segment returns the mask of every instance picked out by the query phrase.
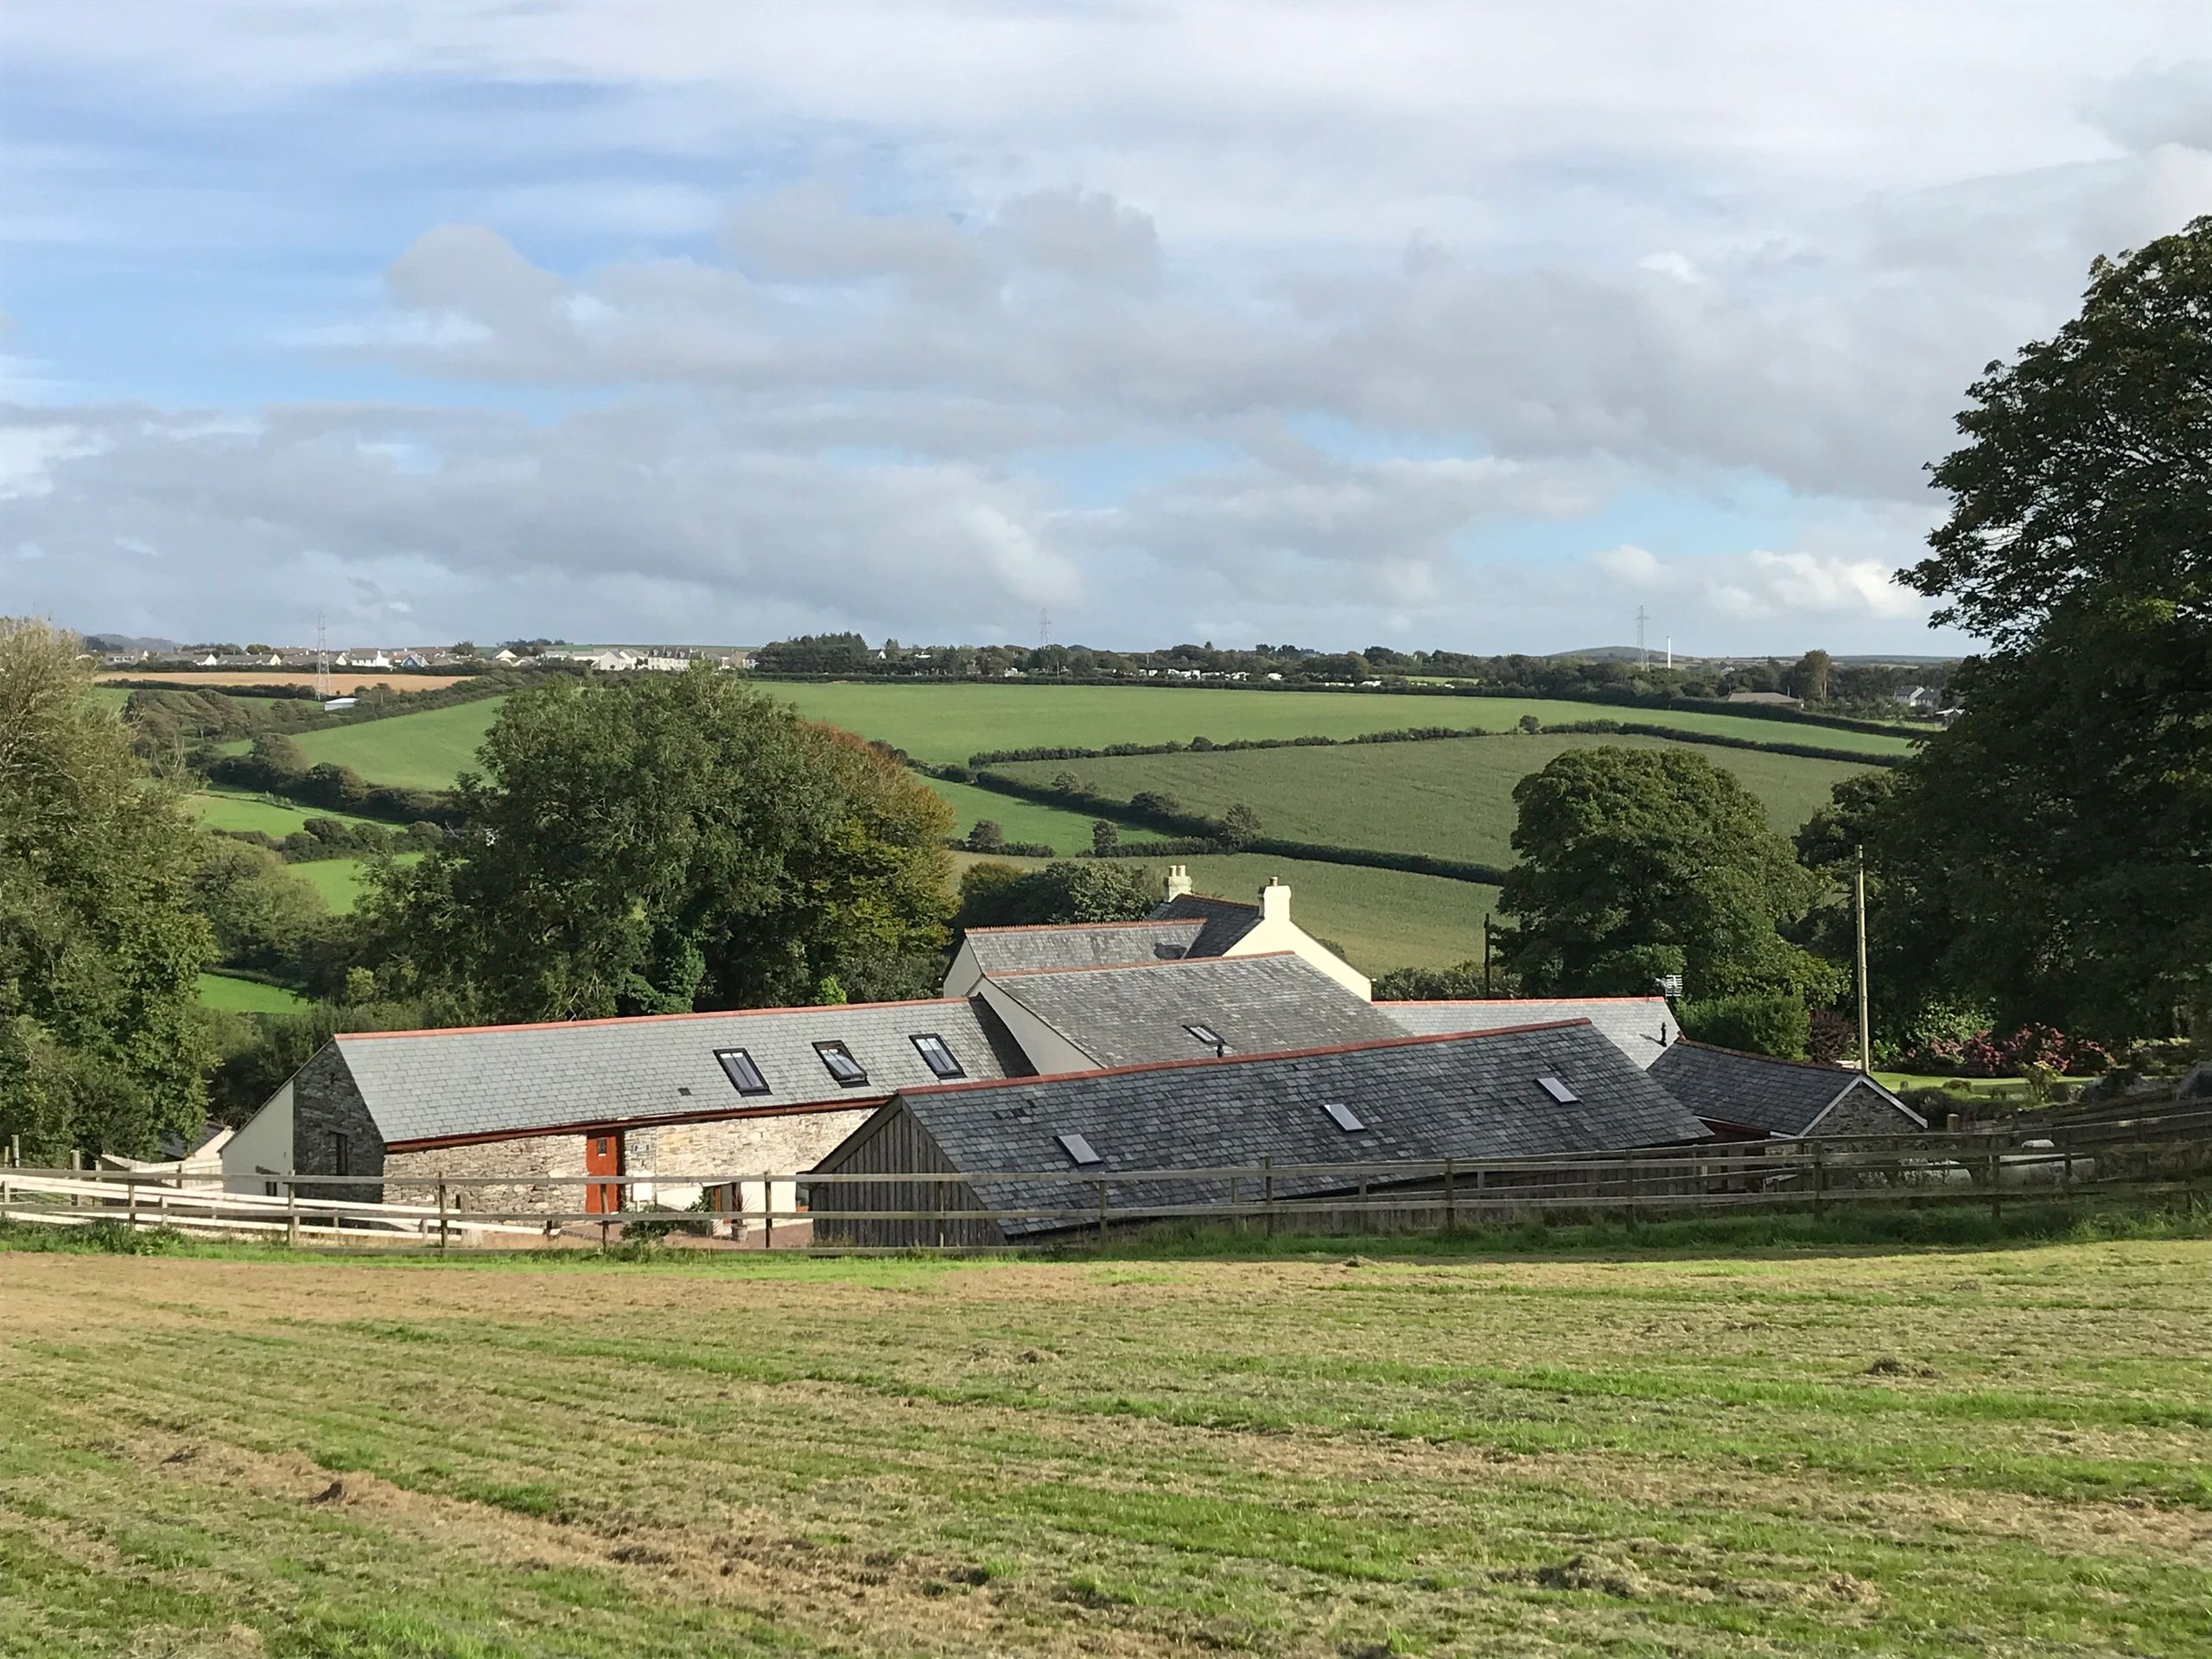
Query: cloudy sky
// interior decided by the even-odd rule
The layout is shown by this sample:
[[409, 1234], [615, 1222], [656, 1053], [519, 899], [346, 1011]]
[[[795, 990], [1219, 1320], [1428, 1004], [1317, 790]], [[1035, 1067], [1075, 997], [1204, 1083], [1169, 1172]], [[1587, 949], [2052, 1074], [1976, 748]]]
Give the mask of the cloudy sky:
[[2070, 315], [2089, 260], [2212, 213], [2212, 11], [2199, 0], [7, 0], [0, 39], [0, 612], [39, 612], [88, 630], [302, 640], [327, 610], [334, 638], [754, 641], [800, 630], [1128, 645], [1196, 639], [1550, 651], [1631, 639], [1637, 606], [1684, 652], [1950, 649], [1891, 577], [1938, 515], [1923, 477], [1978, 367]]

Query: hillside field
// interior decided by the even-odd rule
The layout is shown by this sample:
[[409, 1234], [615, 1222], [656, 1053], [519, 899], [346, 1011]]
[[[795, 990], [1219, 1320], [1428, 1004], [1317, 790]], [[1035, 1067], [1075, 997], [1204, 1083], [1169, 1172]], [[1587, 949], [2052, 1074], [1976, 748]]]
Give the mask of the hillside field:
[[[340, 858], [298, 862], [288, 867], [316, 890], [332, 912], [341, 914], [353, 911], [365, 884], [368, 861], [359, 858]], [[405, 866], [419, 861], [424, 855], [416, 852], [396, 855], [394, 863]]]
[[204, 1006], [219, 1010], [253, 1014], [280, 1014], [296, 1012], [309, 1006], [308, 1001], [289, 989], [216, 972], [203, 972], [198, 976], [197, 1000]]
[[342, 812], [303, 808], [264, 798], [252, 792], [210, 787], [190, 797], [189, 804], [206, 827], [220, 831], [260, 832], [279, 839], [302, 830], [309, 817], [327, 817], [349, 823], [369, 822]]
[[1834, 784], [1864, 769], [1852, 765], [1746, 750], [1689, 746], [1640, 737], [1514, 734], [1484, 738], [1338, 747], [1200, 753], [1011, 764], [995, 768], [1028, 781], [1047, 785], [1061, 771], [1073, 772], [1090, 789], [1123, 801], [1141, 791], [1165, 792], [1186, 807], [1215, 818], [1239, 802], [1256, 811], [1266, 835], [1294, 841], [1425, 854], [1503, 866], [1513, 860], [1510, 842], [1516, 815], [1512, 791], [1523, 777], [1570, 750], [1602, 746], [1641, 749], [1690, 747], [1733, 774], [1759, 798], [1776, 829], [1790, 834], [1827, 801]]
[[1420, 726], [1505, 731], [1529, 715], [1548, 724], [1606, 718], [1770, 741], [1793, 741], [1851, 753], [1903, 755], [1913, 747], [1908, 739], [1716, 713], [1641, 710], [1592, 702], [1378, 693], [1300, 693], [1140, 686], [910, 685], [853, 683], [804, 683], [766, 682], [763, 690], [797, 706], [804, 715], [886, 741], [932, 764], [962, 763], [976, 752], [1038, 747], [1102, 747], [1118, 743], [1185, 741], [1198, 734], [1214, 741], [1323, 735], [1340, 737]]
[[311, 764], [330, 763], [350, 767], [370, 783], [430, 790], [449, 789], [461, 771], [475, 768], [475, 750], [481, 745], [504, 698], [485, 699], [298, 734], [297, 741]]
[[9, 1254], [0, 1373], [0, 1651], [65, 1659], [124, 1654], [711, 1659], [765, 1655], [1267, 1656], [1287, 1659], [1584, 1656], [2202, 1658], [2212, 1586], [2212, 1243], [2152, 1239], [1999, 1249], [1532, 1255], [1320, 1252], [1255, 1260], [838, 1261], [763, 1256], [368, 1262], [243, 1250], [207, 1259]]

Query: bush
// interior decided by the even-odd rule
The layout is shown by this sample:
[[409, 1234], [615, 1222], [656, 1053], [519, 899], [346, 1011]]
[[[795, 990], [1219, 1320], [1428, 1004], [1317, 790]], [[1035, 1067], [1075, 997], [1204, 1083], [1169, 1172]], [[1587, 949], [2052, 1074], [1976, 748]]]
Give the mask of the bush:
[[1682, 1002], [1677, 1014], [1685, 1036], [1720, 1047], [1785, 1058], [1804, 1058], [1808, 1053], [1811, 1021], [1802, 1001], [1791, 995], [1751, 994]]
[[1856, 1058], [1858, 1046], [1858, 1033], [1855, 1019], [1835, 1008], [1823, 1008], [1813, 1012], [1809, 1020], [1808, 1050], [1810, 1059], [1825, 1064], [1839, 1064]]

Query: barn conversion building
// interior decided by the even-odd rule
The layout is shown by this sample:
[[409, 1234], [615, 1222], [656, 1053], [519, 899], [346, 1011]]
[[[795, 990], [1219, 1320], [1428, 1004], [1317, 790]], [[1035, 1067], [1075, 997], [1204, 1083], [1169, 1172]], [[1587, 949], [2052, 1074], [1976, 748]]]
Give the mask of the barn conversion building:
[[1585, 1018], [1640, 1068], [1649, 1070], [1680, 1036], [1680, 1026], [1663, 995], [1540, 999], [1488, 999], [1382, 1001], [1375, 1005], [1408, 1032], [1420, 1034], [1461, 1033], [1555, 1020]]
[[1903, 1134], [1927, 1127], [1924, 1119], [1872, 1077], [1829, 1065], [1750, 1054], [1681, 1039], [1668, 1048], [1650, 1068], [1651, 1075], [1718, 1134], [1734, 1138], [1793, 1138], [1813, 1135]]
[[[1697, 1143], [1710, 1139], [1707, 1128], [1584, 1020], [1467, 1035], [1390, 1037], [1350, 1046], [1116, 1067], [1084, 1073], [902, 1089], [822, 1162], [819, 1173], [848, 1175], [926, 1173], [958, 1178], [934, 1189], [909, 1182], [820, 1182], [810, 1190], [817, 1241], [861, 1245], [996, 1244], [1040, 1239], [1081, 1226], [1103, 1189], [1123, 1214], [1229, 1201], [1229, 1179], [1115, 1180], [1116, 1172], [1326, 1165], [1385, 1165], [1416, 1160], [1498, 1159]], [[1357, 1176], [1286, 1173], [1273, 1187], [1278, 1200], [1310, 1199], [1354, 1190]], [[934, 1209], [1018, 1212], [997, 1220], [840, 1221], [840, 1212]]]

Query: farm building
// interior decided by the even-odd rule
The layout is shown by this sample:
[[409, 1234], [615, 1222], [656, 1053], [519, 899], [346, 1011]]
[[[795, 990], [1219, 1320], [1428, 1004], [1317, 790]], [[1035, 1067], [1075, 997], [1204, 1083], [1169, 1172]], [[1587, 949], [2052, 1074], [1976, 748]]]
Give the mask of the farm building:
[[1682, 1039], [1669, 1046], [1650, 1069], [1653, 1077], [1718, 1134], [1739, 1138], [1790, 1138], [1815, 1135], [1893, 1135], [1926, 1127], [1924, 1120], [1890, 1090], [1862, 1073], [1837, 1067], [1740, 1052]]
[[1273, 881], [1261, 890], [1256, 903], [1248, 904], [1193, 893], [1185, 866], [1170, 867], [1166, 899], [1141, 922], [969, 929], [951, 962], [943, 988], [945, 995], [967, 995], [986, 974], [1010, 969], [1085, 967], [1192, 958], [1240, 957], [1289, 952], [1363, 1000], [1372, 996], [1369, 979], [1291, 920], [1291, 888]]
[[[1695, 1143], [1710, 1139], [1707, 1128], [1585, 1020], [1465, 1035], [1395, 1038], [1276, 1054], [1233, 1055], [1052, 1077], [904, 1088], [822, 1161], [818, 1173], [957, 1175], [942, 1187], [905, 1182], [815, 1183], [810, 1192], [817, 1242], [870, 1245], [994, 1244], [1038, 1240], [1081, 1226], [1103, 1190], [1118, 1210], [1228, 1203], [1229, 1179], [1114, 1181], [1115, 1172], [1363, 1164], [1507, 1158]], [[935, 1208], [1037, 1212], [988, 1221], [840, 1221], [839, 1212], [930, 1209]], [[1357, 1190], [1357, 1176], [1312, 1174], [1278, 1177], [1272, 1195], [1281, 1201], [1311, 1200]]]
[[1574, 998], [1484, 999], [1384, 1001], [1375, 1005], [1409, 1033], [1426, 1035], [1471, 1033], [1506, 1027], [1578, 1018], [1586, 1019], [1640, 1068], [1649, 1070], [1680, 1035], [1680, 1027], [1665, 997], [1651, 995]]

